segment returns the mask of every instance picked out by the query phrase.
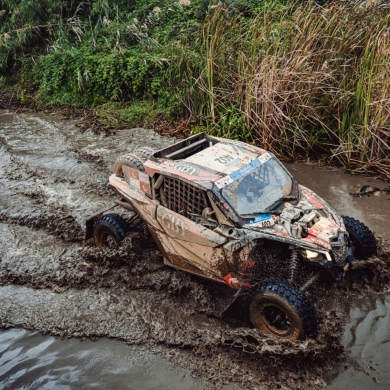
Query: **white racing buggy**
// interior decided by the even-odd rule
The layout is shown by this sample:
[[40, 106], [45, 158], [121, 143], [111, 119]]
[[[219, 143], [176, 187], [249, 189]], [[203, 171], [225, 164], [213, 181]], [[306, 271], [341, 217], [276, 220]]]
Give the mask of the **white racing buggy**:
[[[114, 203], [132, 212], [145, 223], [159, 248], [166, 265], [225, 284], [238, 291], [236, 295], [248, 296], [250, 322], [261, 331], [292, 340], [315, 336], [317, 331], [317, 317], [315, 309], [307, 294], [307, 289], [317, 280], [340, 283], [347, 269], [353, 264], [354, 258], [366, 259], [377, 251], [376, 241], [371, 231], [362, 223], [350, 217], [341, 217], [323, 200], [309, 189], [299, 185], [273, 154], [257, 147], [243, 143], [209, 136], [202, 133], [188, 138], [158, 152], [145, 147], [119, 157], [108, 182], [121, 198]], [[126, 236], [128, 225], [120, 215], [103, 212], [87, 220], [86, 238], [94, 238], [96, 245], [103, 247], [117, 247]]]

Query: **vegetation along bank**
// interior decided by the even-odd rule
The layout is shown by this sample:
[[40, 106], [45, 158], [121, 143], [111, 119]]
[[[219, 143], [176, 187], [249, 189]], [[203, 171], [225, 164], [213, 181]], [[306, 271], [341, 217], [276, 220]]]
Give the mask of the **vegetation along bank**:
[[89, 109], [96, 121], [107, 128], [140, 125], [173, 124], [170, 128], [195, 132], [206, 131], [212, 134], [253, 142], [283, 157], [311, 156], [323, 158], [356, 170], [375, 172], [390, 179], [390, 95], [390, 5], [388, 1], [335, 1], [321, 2], [278, 0], [102, 0], [88, 1], [56, 0], [0, 0], [0, 107], [6, 107], [10, 99], [37, 107], [66, 107], [74, 109]]

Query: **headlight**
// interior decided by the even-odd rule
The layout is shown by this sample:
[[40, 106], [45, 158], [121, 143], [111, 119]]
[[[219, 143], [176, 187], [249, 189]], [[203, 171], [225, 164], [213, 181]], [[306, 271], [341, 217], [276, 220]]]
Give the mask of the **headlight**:
[[327, 260], [331, 262], [333, 260], [328, 252], [320, 252], [309, 250], [305, 249], [307, 250], [302, 250], [302, 252], [306, 257], [309, 261], [321, 261], [326, 259]]
[[324, 256], [322, 253], [309, 250], [303, 250], [303, 252], [307, 259], [311, 261], [320, 261], [324, 260]]

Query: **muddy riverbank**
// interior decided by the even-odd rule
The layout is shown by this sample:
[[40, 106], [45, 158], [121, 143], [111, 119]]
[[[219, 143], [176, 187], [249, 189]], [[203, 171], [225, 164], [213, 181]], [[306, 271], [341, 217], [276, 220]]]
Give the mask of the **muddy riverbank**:
[[[0, 321], [3, 329], [17, 326], [62, 337], [98, 338], [107, 336], [130, 344], [144, 347], [203, 380], [204, 388], [232, 383], [242, 388], [275, 389], [311, 389], [322, 388], [350, 363], [348, 356], [355, 342], [341, 337], [346, 323], [348, 333], [357, 323], [349, 322], [349, 313], [372, 299], [372, 294], [387, 293], [389, 283], [390, 253], [387, 244], [381, 241], [381, 251], [377, 257], [357, 264], [348, 277], [345, 288], [316, 289], [313, 294], [321, 319], [319, 339], [300, 342], [280, 341], [260, 334], [234, 311], [230, 319], [221, 317], [221, 310], [232, 292], [221, 286], [164, 267], [155, 246], [142, 227], [135, 227], [120, 250], [102, 252], [89, 242], [83, 243], [84, 222], [87, 217], [112, 204], [115, 195], [106, 188], [107, 178], [117, 156], [143, 145], [160, 148], [175, 142], [150, 131], [139, 129], [124, 130], [109, 136], [79, 131], [72, 121], [64, 121], [57, 117], [32, 114], [16, 115], [6, 111], [0, 111]], [[288, 168], [301, 184], [307, 185], [322, 196], [343, 214], [354, 216], [364, 221], [380, 236], [390, 237], [386, 222], [390, 216], [388, 197], [352, 198], [349, 193], [368, 183], [380, 187], [385, 184], [366, 178], [348, 176], [330, 169], [301, 164], [289, 164]], [[359, 359], [359, 352], [350, 355]]]

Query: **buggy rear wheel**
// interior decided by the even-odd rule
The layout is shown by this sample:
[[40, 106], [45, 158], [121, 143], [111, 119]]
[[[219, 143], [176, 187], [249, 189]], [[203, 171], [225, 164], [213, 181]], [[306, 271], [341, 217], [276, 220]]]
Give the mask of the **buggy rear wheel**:
[[116, 161], [114, 166], [114, 170], [113, 170], [116, 175], [120, 177], [123, 177], [123, 173], [122, 168], [123, 166], [127, 166], [135, 169], [142, 172], [145, 172], [144, 165], [143, 167], [143, 162], [140, 157], [132, 153], [128, 153], [119, 157]]
[[133, 155], [134, 154], [139, 157], [142, 161], [143, 162], [147, 161], [150, 157], [155, 151], [155, 150], [149, 147], [142, 147], [133, 151]]
[[354, 256], [358, 259], [365, 260], [377, 252], [377, 243], [375, 237], [372, 232], [365, 224], [354, 218], [346, 216], [342, 216], [346, 229], [350, 237], [352, 243]]
[[95, 221], [93, 231], [93, 235], [96, 246], [104, 248], [115, 249], [119, 248], [120, 244], [126, 236], [128, 232], [127, 224], [122, 217], [116, 214], [107, 214], [101, 216]]
[[254, 327], [265, 333], [273, 334], [275, 336], [291, 340], [297, 340], [306, 337], [314, 337], [317, 332], [317, 316], [314, 308], [307, 296], [296, 287], [287, 282], [275, 280], [265, 280], [255, 286], [254, 290], [250, 298], [250, 304], [249, 309], [250, 319]]

